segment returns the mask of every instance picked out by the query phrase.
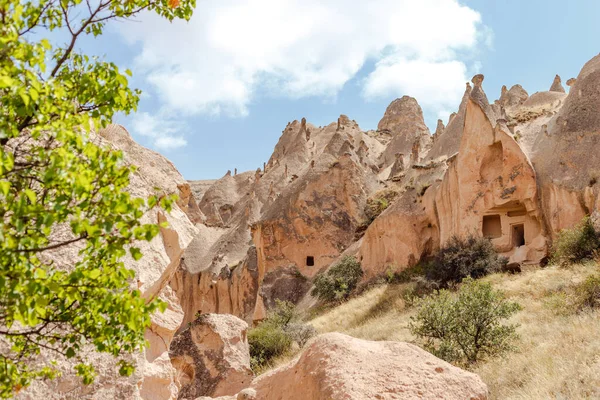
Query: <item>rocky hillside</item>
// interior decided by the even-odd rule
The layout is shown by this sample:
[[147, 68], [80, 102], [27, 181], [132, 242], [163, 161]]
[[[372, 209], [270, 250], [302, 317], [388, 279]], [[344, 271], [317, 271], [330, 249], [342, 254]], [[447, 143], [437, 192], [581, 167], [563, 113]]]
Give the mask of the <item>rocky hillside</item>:
[[[478, 74], [467, 87], [458, 110], [431, 135], [424, 123], [421, 109], [416, 100], [406, 96], [390, 103], [375, 131], [362, 131], [356, 122], [343, 115], [331, 125], [316, 128], [304, 119], [288, 123], [268, 163], [255, 171], [226, 175], [207, 188], [205, 183], [190, 182], [193, 191], [203, 193], [197, 201], [203, 214], [199, 235], [186, 250], [180, 268], [171, 283], [186, 314], [186, 323], [198, 312], [231, 313], [249, 322], [260, 320], [278, 298], [300, 303], [308, 291], [311, 279], [343, 254], [356, 255], [362, 263], [367, 282], [391, 268], [398, 271], [415, 264], [454, 235], [473, 233], [490, 237], [498, 250], [516, 264], [544, 263], [551, 243], [561, 229], [572, 226], [585, 215], [600, 209], [598, 178], [600, 157], [594, 149], [599, 148], [600, 57], [595, 57], [584, 66], [577, 78], [569, 79], [570, 90], [567, 95], [557, 75], [549, 90], [529, 95], [521, 86], [503, 87], [498, 100], [490, 102], [483, 88], [484, 76]], [[368, 204], [383, 198], [387, 208], [377, 216], [369, 215]]]
[[[251, 324], [263, 320], [278, 298], [308, 307], [315, 302], [309, 294], [313, 278], [345, 254], [357, 256], [364, 270], [363, 284], [389, 271], [399, 271], [415, 265], [453, 236], [475, 235], [490, 237], [496, 249], [517, 266], [545, 264], [550, 246], [561, 229], [571, 227], [584, 216], [600, 210], [600, 54], [585, 65], [577, 78], [569, 79], [570, 91], [567, 95], [557, 75], [549, 90], [529, 95], [522, 86], [503, 87], [498, 100], [490, 102], [484, 90], [484, 75], [476, 75], [467, 85], [459, 108], [446, 123], [439, 121], [435, 133], [429, 132], [416, 99], [405, 96], [390, 103], [375, 131], [363, 131], [355, 121], [344, 115], [327, 126], [314, 126], [304, 118], [287, 123], [269, 161], [255, 171], [227, 173], [216, 181], [185, 181], [168, 160], [134, 143], [124, 128], [114, 126], [100, 134], [104, 140], [127, 153], [127, 161], [140, 167], [130, 190], [137, 196], [147, 195], [155, 186], [181, 197], [172, 215], [149, 215], [145, 218], [171, 222], [144, 251], [145, 257], [132, 265], [138, 272], [138, 285], [147, 297], [160, 296], [170, 303], [168, 312], [159, 316], [147, 335], [150, 344], [136, 375], [123, 384], [114, 377], [101, 378], [95, 387], [80, 391], [66, 378], [51, 387], [31, 387], [30, 398], [39, 398], [50, 389], [55, 398], [66, 398], [75, 392], [78, 398], [132, 398], [155, 399], [190, 398], [181, 387], [196, 382], [208, 359], [182, 350], [182, 342], [199, 343], [195, 335], [211, 335], [195, 327], [198, 314], [231, 314]], [[327, 336], [307, 350], [342, 363], [359, 362], [355, 351], [337, 355], [330, 346], [388, 354], [396, 344], [366, 344], [341, 336]], [[471, 380], [472, 398], [485, 398], [486, 386], [463, 371], [453, 371], [454, 378]], [[250, 383], [247, 365], [235, 373], [246, 381], [233, 392], [215, 391], [220, 395], [232, 395]], [[306, 374], [302, 357], [279, 375]], [[267, 375], [252, 384], [259, 393], [273, 386], [273, 379]], [[400, 349], [408, 359], [419, 357], [410, 347]], [[290, 380], [277, 390], [295, 390]], [[219, 355], [223, 348], [216, 345], [223, 338], [210, 341]], [[355, 390], [370, 398], [367, 388]], [[388, 365], [397, 365], [392, 356]], [[326, 379], [317, 385], [330, 385]]]

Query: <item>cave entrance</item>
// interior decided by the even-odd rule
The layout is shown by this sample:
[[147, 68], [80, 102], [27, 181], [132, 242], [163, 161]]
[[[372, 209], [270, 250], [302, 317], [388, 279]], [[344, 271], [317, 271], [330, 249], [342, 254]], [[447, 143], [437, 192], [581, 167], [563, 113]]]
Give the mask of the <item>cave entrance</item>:
[[525, 245], [525, 239], [524, 224], [516, 224], [512, 226], [512, 243], [514, 247], [517, 247]]
[[484, 237], [491, 238], [497, 238], [502, 236], [501, 219], [500, 214], [496, 214], [492, 215], [487, 215], [483, 216], [482, 233]]
[[307, 256], [306, 259], [306, 266], [312, 266], [316, 265], [314, 263], [314, 256]]

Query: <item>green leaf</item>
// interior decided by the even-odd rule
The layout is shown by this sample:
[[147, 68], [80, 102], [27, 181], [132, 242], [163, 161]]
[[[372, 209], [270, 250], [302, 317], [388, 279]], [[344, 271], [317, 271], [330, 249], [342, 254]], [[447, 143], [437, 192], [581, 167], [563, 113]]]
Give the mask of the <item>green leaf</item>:
[[0, 76], [0, 88], [5, 88], [10, 87], [14, 84], [14, 80], [8, 76]]
[[67, 358], [71, 358], [75, 356], [75, 352], [73, 348], [71, 347], [69, 347], [66, 352], [66, 354], [65, 352]]
[[47, 274], [45, 270], [41, 268], [37, 268], [35, 271], [34, 276], [36, 279], [45, 279], [47, 276]]
[[136, 261], [141, 259], [142, 257], [142, 253], [139, 248], [133, 247], [130, 248], [130, 253], [131, 255]]
[[7, 196], [9, 192], [11, 185], [9, 181], [4, 180], [0, 180], [0, 192], [5, 196]]
[[34, 191], [30, 189], [26, 189], [25, 188], [24, 193], [33, 205], [34, 204], [36, 203], [36, 195]]

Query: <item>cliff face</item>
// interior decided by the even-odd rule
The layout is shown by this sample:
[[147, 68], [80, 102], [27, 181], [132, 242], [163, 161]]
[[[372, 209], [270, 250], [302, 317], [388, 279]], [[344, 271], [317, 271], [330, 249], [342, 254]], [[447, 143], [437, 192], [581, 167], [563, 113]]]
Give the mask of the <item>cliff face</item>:
[[[114, 360], [110, 356], [89, 351], [84, 356], [95, 365], [98, 375], [93, 385], [83, 386], [80, 379], [72, 375], [72, 362], [67, 360], [59, 367], [65, 375], [55, 381], [38, 381], [18, 395], [23, 399], [63, 399], [67, 398], [90, 399], [112, 399], [116, 398], [168, 400], [177, 395], [176, 371], [172, 366], [168, 352], [170, 344], [184, 317], [184, 313], [169, 283], [177, 270], [184, 250], [197, 234], [198, 230], [192, 222], [200, 217], [200, 212], [191, 193], [189, 185], [171, 163], [160, 154], [144, 148], [133, 141], [128, 132], [122, 126], [112, 125], [97, 133], [96, 140], [123, 151], [126, 163], [135, 165], [139, 168], [130, 178], [129, 192], [134, 196], [145, 198], [155, 193], [155, 188], [159, 188], [163, 194], [178, 194], [179, 200], [168, 215], [152, 210], [141, 217], [144, 223], [168, 222], [168, 228], [161, 228], [160, 234], [150, 242], [140, 242], [138, 246], [144, 255], [138, 262], [129, 256], [123, 258], [124, 265], [137, 273], [133, 285], [140, 290], [145, 298], [159, 298], [167, 302], [169, 308], [163, 313], [156, 312], [152, 317], [152, 325], [144, 334], [150, 345], [144, 353], [131, 356], [137, 368], [135, 374], [129, 378], [120, 377]], [[64, 253], [52, 255], [72, 259], [77, 257], [77, 248], [67, 248]]]
[[[430, 135], [417, 100], [406, 96], [391, 103], [375, 131], [362, 131], [356, 122], [343, 115], [325, 127], [317, 127], [304, 120], [288, 123], [268, 162], [255, 171], [229, 173], [215, 181], [186, 182], [167, 159], [134, 143], [123, 128], [114, 126], [99, 134], [105, 140], [126, 153], [127, 161], [139, 166], [130, 189], [135, 196], [148, 196], [155, 186], [181, 197], [171, 215], [154, 214], [143, 216], [148, 221], [169, 221], [171, 228], [161, 229], [161, 235], [142, 249], [145, 255], [141, 262], [126, 261], [138, 274], [138, 285], [147, 297], [159, 296], [170, 303], [166, 314], [156, 315], [147, 336], [151, 347], [139, 358], [137, 375], [113, 386], [114, 379], [109, 374], [81, 396], [93, 396], [109, 386], [112, 394], [127, 394], [127, 398], [164, 399], [176, 397], [181, 384], [169, 358], [170, 343], [176, 333], [182, 333], [202, 313], [234, 314], [250, 324], [264, 318], [277, 299], [308, 303], [312, 279], [345, 254], [358, 256], [368, 281], [388, 271], [408, 268], [444, 244], [452, 236], [476, 235], [489, 237], [499, 251], [517, 263], [540, 263], [558, 232], [577, 223], [583, 216], [600, 210], [600, 55], [587, 63], [577, 78], [569, 80], [570, 92], [566, 94], [557, 76], [550, 90], [529, 95], [521, 86], [503, 87], [499, 100], [490, 103], [483, 89], [483, 75], [478, 75], [468, 84], [459, 108], [445, 124], [440, 120], [434, 135]], [[384, 193], [394, 193], [388, 208], [371, 221], [366, 211], [368, 201]], [[72, 389], [74, 384], [64, 379], [51, 389], [60, 394]], [[33, 395], [42, 395], [48, 387], [32, 387]]]
[[[599, 57], [587, 63], [577, 79], [568, 80], [572, 90], [566, 95], [557, 75], [550, 90], [529, 95], [521, 86], [503, 87], [498, 100], [490, 103], [483, 87], [484, 75], [476, 75], [466, 88], [461, 104], [446, 124], [439, 121], [435, 134], [430, 136], [417, 101], [407, 95], [390, 103], [376, 130], [364, 132], [345, 115], [326, 127], [315, 127], [303, 119], [288, 124], [267, 163], [255, 172], [229, 173], [208, 188], [197, 202], [206, 222], [197, 226], [202, 232], [187, 251], [173, 284], [189, 322], [196, 312], [232, 312], [249, 322], [261, 319], [277, 298], [298, 302], [308, 291], [312, 278], [346, 253], [360, 257], [367, 281], [391, 268], [399, 270], [414, 264], [454, 236], [477, 235], [490, 236], [498, 251], [518, 263], [537, 263], [544, 258], [557, 232], [599, 208], [597, 181], [600, 175], [599, 155], [588, 150], [599, 148]], [[365, 202], [383, 189], [397, 193], [394, 202], [366, 228]]]

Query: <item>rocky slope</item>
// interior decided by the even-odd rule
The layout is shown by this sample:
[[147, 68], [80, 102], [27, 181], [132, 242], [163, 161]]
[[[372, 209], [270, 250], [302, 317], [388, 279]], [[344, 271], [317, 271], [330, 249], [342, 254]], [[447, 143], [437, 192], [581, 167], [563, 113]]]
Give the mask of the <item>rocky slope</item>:
[[[567, 95], [557, 75], [548, 92], [529, 94], [519, 85], [502, 88], [499, 99], [491, 103], [483, 89], [484, 75], [476, 75], [468, 85], [458, 111], [451, 115], [446, 125], [440, 120], [435, 133], [430, 136], [417, 101], [407, 95], [390, 103], [376, 131], [363, 131], [345, 115], [326, 127], [315, 127], [303, 119], [288, 124], [265, 168], [233, 175], [229, 173], [209, 187], [198, 202], [206, 218], [199, 235], [184, 255], [185, 260], [171, 284], [179, 297], [189, 322], [196, 312], [233, 313], [249, 322], [260, 320], [276, 298], [299, 302], [308, 291], [311, 279], [345, 253], [360, 257], [367, 281], [391, 269], [400, 270], [414, 264], [453, 235], [487, 235], [511, 262], [536, 264], [544, 260], [555, 234], [600, 207], [597, 180], [600, 176], [598, 149], [600, 64], [598, 56], [586, 64], [577, 79], [570, 79], [571, 91]], [[368, 226], [365, 210], [368, 198], [376, 198], [386, 191], [396, 194], [394, 202]]]
[[[217, 397], [218, 400], [312, 400], [329, 399], [333, 400], [352, 399], [358, 400], [369, 399], [396, 400], [407, 399], [487, 400], [488, 396], [488, 388], [477, 375], [460, 369], [430, 354], [418, 347], [409, 343], [382, 341], [377, 342], [358, 339], [339, 333], [330, 333], [321, 335], [310, 341], [306, 348], [297, 358], [285, 365], [259, 377], [252, 382], [251, 386], [235, 396], [227, 396]], [[210, 397], [201, 397], [196, 400], [208, 400]]]
[[[170, 215], [145, 215], [146, 220], [168, 220], [171, 226], [143, 249], [145, 256], [140, 262], [126, 261], [138, 273], [138, 285], [147, 297], [160, 296], [171, 304], [167, 313], [156, 316], [147, 336], [151, 346], [138, 361], [138, 373], [128, 380], [118, 380], [106, 372], [94, 387], [80, 390], [74, 380], [65, 379], [31, 388], [30, 398], [38, 398], [50, 390], [53, 398], [66, 398], [72, 393], [80, 398], [133, 398], [156, 399], [186, 398], [200, 394], [233, 394], [214, 385], [204, 385], [194, 373], [194, 346], [213, 334], [196, 326], [197, 314], [231, 314], [251, 324], [264, 318], [277, 298], [310, 306], [311, 280], [345, 254], [355, 255], [362, 262], [365, 283], [390, 270], [401, 270], [415, 264], [454, 235], [476, 234], [490, 237], [498, 250], [517, 264], [535, 264], [543, 262], [557, 233], [600, 208], [600, 54], [585, 65], [576, 79], [569, 79], [567, 95], [557, 75], [549, 91], [529, 95], [521, 86], [503, 87], [499, 99], [491, 103], [483, 89], [484, 75], [476, 75], [467, 86], [458, 110], [430, 136], [417, 100], [405, 96], [390, 103], [375, 131], [362, 131], [356, 122], [343, 115], [327, 126], [316, 127], [304, 119], [287, 123], [269, 161], [255, 171], [229, 172], [219, 180], [186, 182], [171, 164], [161, 156], [134, 143], [125, 129], [116, 125], [100, 133], [101, 139], [126, 152], [127, 161], [139, 166], [130, 189], [137, 196], [147, 196], [157, 186], [167, 193], [178, 193], [181, 200]], [[351, 339], [330, 336], [329, 342], [345, 342], [348, 358], [331, 363], [333, 370], [313, 387], [323, 389], [340, 363], [347, 363], [363, 350], [375, 354], [389, 354], [396, 345], [348, 343]], [[383, 198], [389, 206], [378, 215], [370, 215], [368, 205]], [[306, 373], [300, 360], [277, 376], [282, 377]], [[267, 376], [254, 385], [259, 392], [271, 384]], [[294, 388], [294, 379], [287, 377], [282, 387]], [[248, 378], [243, 366], [236, 377]], [[311, 351], [331, 353], [315, 345]], [[230, 368], [212, 366], [212, 371]]]
[[[446, 124], [439, 120], [436, 132], [430, 136], [417, 101], [407, 96], [390, 103], [376, 131], [363, 131], [345, 115], [326, 127], [315, 127], [304, 120], [288, 123], [267, 165], [257, 171], [225, 176], [208, 188], [198, 202], [207, 222], [198, 226], [203, 232], [184, 254], [185, 260], [171, 283], [190, 322], [197, 312], [233, 313], [250, 323], [262, 319], [277, 298], [310, 305], [310, 280], [345, 254], [357, 255], [365, 271], [365, 282], [391, 270], [400, 270], [413, 265], [454, 235], [476, 234], [490, 237], [497, 249], [516, 264], [543, 264], [553, 239], [561, 229], [572, 226], [585, 215], [600, 210], [598, 154], [600, 131], [600, 55], [586, 64], [576, 79], [569, 79], [570, 91], [567, 95], [557, 75], [548, 91], [529, 94], [519, 85], [502, 88], [499, 99], [491, 103], [483, 89], [484, 75], [477, 75], [467, 85], [461, 104]], [[393, 203], [371, 222], [365, 212], [368, 201], [392, 192]]]

